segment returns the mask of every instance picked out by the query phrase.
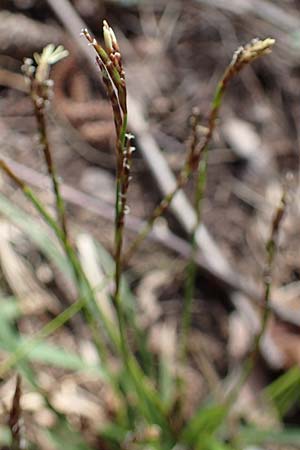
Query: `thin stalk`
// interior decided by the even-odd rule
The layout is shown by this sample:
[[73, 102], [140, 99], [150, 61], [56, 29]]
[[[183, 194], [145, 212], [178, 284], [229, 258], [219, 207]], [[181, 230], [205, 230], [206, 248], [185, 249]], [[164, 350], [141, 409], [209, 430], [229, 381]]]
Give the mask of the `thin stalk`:
[[132, 136], [127, 134], [126, 135], [127, 125], [127, 113], [125, 113], [123, 117], [123, 124], [120, 133], [120, 140], [119, 144], [121, 149], [122, 160], [118, 166], [117, 181], [116, 213], [115, 228], [115, 287], [114, 300], [118, 313], [119, 326], [123, 352], [124, 364], [126, 367], [130, 350], [127, 342], [126, 333], [126, 324], [124, 312], [122, 306], [120, 295], [122, 270], [122, 253], [124, 234], [125, 219], [127, 204], [127, 194], [129, 186], [132, 154], [134, 149], [131, 145]]
[[126, 336], [126, 324], [120, 296], [120, 290], [122, 270], [122, 252], [124, 228], [124, 223], [126, 203], [126, 195], [128, 187], [129, 177], [129, 172], [127, 179], [125, 175], [126, 171], [125, 164], [125, 146], [127, 126], [127, 115], [126, 94], [121, 104], [120, 99], [120, 92], [126, 92], [118, 71], [117, 71], [119, 78], [116, 79], [112, 71], [112, 61], [108, 58], [106, 58], [107, 54], [103, 48], [91, 38], [88, 32], [84, 32], [85, 36], [94, 47], [98, 55], [96, 61], [100, 69], [103, 81], [112, 106], [116, 135], [116, 158], [117, 162], [116, 173], [115, 217], [115, 251], [115, 291], [112, 299], [116, 312], [118, 323], [120, 338], [121, 349], [124, 365], [127, 365], [128, 355], [128, 348]]
[[52, 182], [53, 191], [55, 198], [57, 218], [63, 232], [67, 237], [67, 230], [65, 208], [64, 202], [60, 192], [60, 187], [49, 143], [48, 135], [47, 131], [46, 108], [51, 99], [53, 82], [49, 77], [51, 66], [61, 60], [68, 56], [68, 52], [61, 46], [56, 47], [51, 43], [43, 49], [41, 54], [34, 54], [35, 63], [31, 58], [26, 58], [22, 67], [24, 73], [27, 81], [29, 82], [31, 99], [33, 103], [34, 111], [37, 123], [39, 142], [43, 153], [47, 168], [48, 173]]
[[173, 200], [175, 196], [187, 183], [190, 178], [192, 172], [186, 166], [179, 175], [176, 182], [176, 185], [172, 191], [166, 195], [156, 208], [153, 211], [150, 217], [140, 231], [134, 240], [126, 250], [123, 259], [127, 264], [135, 252], [150, 233], [157, 218], [161, 217], [166, 211]]
[[232, 78], [242, 70], [242, 68], [256, 59], [261, 56], [270, 53], [271, 49], [275, 42], [274, 39], [267, 38], [263, 41], [255, 39], [244, 47], [240, 47], [234, 54], [231, 62], [226, 69], [217, 86], [214, 96], [208, 120], [208, 129], [204, 141], [198, 145], [194, 142], [194, 148], [190, 146], [190, 151], [187, 156], [184, 166], [178, 176], [176, 181], [176, 185], [172, 192], [166, 195], [152, 213], [146, 224], [135, 239], [131, 244], [125, 254], [124, 258], [127, 262], [143, 241], [151, 231], [155, 221], [160, 215], [164, 214], [178, 191], [186, 185], [194, 171], [198, 168], [200, 158], [208, 146], [213, 136], [216, 126], [218, 116], [224, 94], [228, 85]]
[[37, 122], [39, 135], [40, 146], [41, 145], [47, 167], [48, 173], [51, 179], [56, 202], [56, 208], [58, 220], [63, 231], [66, 237], [67, 235], [67, 226], [66, 219], [65, 206], [64, 201], [60, 192], [60, 187], [55, 166], [53, 160], [52, 153], [50, 149], [44, 107], [45, 106], [39, 107], [36, 99], [32, 96], [36, 118]]
[[[192, 232], [190, 241], [191, 245], [191, 253], [187, 269], [187, 273], [185, 287], [183, 311], [183, 316], [181, 325], [180, 342], [179, 348], [181, 361], [184, 361], [186, 357], [186, 350], [187, 338], [189, 331], [191, 320], [192, 303], [195, 289], [196, 269], [195, 259], [198, 248], [196, 238], [196, 233], [201, 223], [201, 216], [202, 202], [206, 184], [209, 144], [213, 135], [225, 91], [230, 80], [237, 71], [230, 65], [225, 71], [222, 77], [218, 83], [215, 91], [210, 111], [208, 122], [208, 127], [205, 138], [197, 152], [194, 151], [189, 153], [189, 161], [196, 160], [199, 166], [194, 199], [194, 206], [196, 217], [195, 223]], [[197, 148], [196, 137], [196, 128], [193, 128], [192, 149]]]
[[226, 402], [229, 407], [234, 403], [242, 387], [249, 377], [254, 367], [258, 357], [260, 349], [260, 345], [267, 328], [271, 313], [270, 303], [272, 286], [272, 271], [277, 251], [277, 243], [279, 231], [286, 211], [287, 203], [286, 199], [287, 195], [286, 189], [284, 190], [278, 207], [273, 218], [271, 228], [270, 236], [266, 244], [266, 251], [267, 255], [266, 268], [263, 276], [264, 288], [264, 296], [262, 308], [263, 308], [260, 328], [254, 339], [253, 346], [251, 352], [246, 360], [239, 380], [230, 393]]
[[195, 261], [198, 249], [196, 238], [196, 234], [201, 222], [202, 202], [206, 184], [208, 157], [208, 146], [206, 146], [204, 153], [203, 158], [200, 162], [195, 193], [195, 199], [194, 203], [196, 215], [196, 220], [191, 237], [191, 255], [187, 266], [184, 298], [183, 313], [181, 328], [179, 348], [180, 352], [180, 359], [184, 362], [186, 358], [187, 344], [187, 340], [191, 323], [192, 304], [194, 296], [197, 265], [196, 265]]

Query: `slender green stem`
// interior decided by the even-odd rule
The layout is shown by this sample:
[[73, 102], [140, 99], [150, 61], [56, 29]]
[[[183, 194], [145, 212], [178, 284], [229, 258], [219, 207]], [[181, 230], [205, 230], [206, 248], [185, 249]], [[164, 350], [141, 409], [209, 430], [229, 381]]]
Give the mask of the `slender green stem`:
[[[235, 54], [232, 61], [226, 69], [216, 87], [213, 98], [208, 121], [208, 129], [204, 140], [197, 152], [194, 150], [197, 148], [196, 137], [196, 127], [194, 130], [193, 137], [194, 135], [193, 143], [189, 157], [191, 172], [196, 160], [200, 166], [198, 173], [195, 195], [194, 205], [196, 214], [196, 219], [191, 238], [191, 255], [187, 270], [183, 315], [181, 331], [180, 353], [183, 360], [186, 358], [186, 342], [191, 320], [191, 310], [195, 287], [196, 268], [195, 259], [197, 249], [196, 234], [201, 222], [201, 217], [202, 201], [206, 183], [208, 156], [208, 147], [213, 135], [216, 125], [223, 98], [227, 87], [232, 78], [247, 64], [254, 60], [253, 56], [249, 57], [245, 49], [241, 49], [237, 54]], [[264, 314], [263, 326], [261, 332], [257, 337], [256, 347], [258, 345], [264, 332], [268, 316], [268, 308], [266, 305], [266, 316]], [[266, 283], [266, 304], [267, 305], [270, 288]], [[195, 127], [197, 122], [193, 122]]]
[[198, 249], [196, 237], [197, 230], [198, 230], [201, 223], [202, 202], [206, 184], [208, 155], [208, 147], [206, 145], [203, 158], [200, 162], [195, 193], [195, 198], [194, 203], [196, 215], [196, 221], [191, 236], [191, 253], [186, 272], [185, 294], [184, 297], [183, 314], [181, 326], [180, 341], [179, 347], [180, 351], [180, 356], [183, 362], [186, 360], [187, 340], [191, 322], [192, 304], [194, 295], [195, 287], [196, 271], [197, 267], [195, 260]]
[[120, 130], [117, 130], [117, 160], [116, 193], [115, 243], [115, 290], [113, 298], [118, 320], [120, 339], [120, 348], [124, 366], [130, 376], [131, 381], [139, 398], [138, 404], [149, 421], [159, 423], [167, 433], [170, 433], [169, 426], [165, 417], [164, 410], [155, 390], [148, 380], [130, 349], [127, 341], [125, 317], [122, 305], [121, 292], [122, 260], [122, 251], [127, 190], [129, 184], [131, 147], [129, 138], [126, 144], [127, 116], [126, 112], [123, 116], [122, 126]]
[[127, 113], [123, 115], [123, 121], [121, 130], [120, 135], [120, 145], [123, 150], [125, 146], [126, 136], [127, 128], [128, 118]]
[[[186, 357], [186, 346], [191, 320], [192, 303], [195, 289], [196, 269], [195, 259], [198, 248], [196, 237], [196, 233], [201, 223], [201, 218], [202, 202], [206, 184], [208, 157], [208, 150], [210, 142], [214, 132], [219, 111], [227, 84], [229, 80], [228, 75], [228, 69], [224, 72], [223, 76], [217, 85], [214, 95], [209, 116], [207, 133], [203, 142], [198, 150], [198, 164], [199, 166], [194, 199], [194, 205], [196, 216], [195, 224], [191, 236], [191, 253], [186, 272], [186, 277], [184, 301], [182, 322], [181, 325], [180, 343], [179, 347], [181, 360], [185, 361]], [[196, 159], [194, 155], [190, 155], [195, 159]]]
[[277, 249], [277, 240], [279, 231], [286, 209], [286, 190], [284, 190], [281, 199], [280, 204], [277, 209], [273, 218], [271, 229], [270, 237], [266, 244], [266, 250], [267, 256], [266, 269], [263, 277], [264, 285], [264, 295], [262, 308], [263, 308], [260, 328], [254, 339], [253, 346], [251, 352], [246, 360], [241, 373], [239, 381], [237, 383], [229, 394], [227, 399], [227, 403], [230, 407], [234, 403], [242, 387], [249, 377], [254, 367], [259, 354], [260, 346], [261, 342], [266, 331], [271, 311], [270, 305], [272, 284], [272, 270], [276, 255]]
[[117, 315], [120, 339], [121, 352], [123, 356], [123, 363], [127, 364], [129, 351], [126, 336], [125, 315], [124, 315], [120, 296], [122, 265], [121, 259], [123, 242], [125, 210], [126, 204], [126, 196], [129, 180], [129, 173], [126, 172], [125, 162], [125, 147], [127, 127], [127, 111], [126, 88], [125, 75], [121, 59], [121, 54], [116, 39], [106, 22], [104, 22], [103, 30], [106, 49], [94, 39], [86, 29], [81, 31], [88, 41], [94, 48], [97, 54], [96, 61], [100, 69], [103, 81], [112, 106], [116, 133], [116, 156], [117, 160], [116, 179], [115, 222], [115, 291], [112, 299]]
[[123, 185], [128, 180], [123, 180], [124, 166], [124, 158], [127, 123], [127, 113], [123, 117], [122, 125], [118, 139], [117, 146], [118, 147], [117, 156], [118, 160], [117, 165], [116, 188], [116, 206], [115, 229], [115, 290], [113, 299], [117, 315], [120, 337], [121, 348], [123, 357], [123, 362], [126, 367], [127, 364], [129, 351], [127, 343], [125, 318], [122, 306], [121, 297], [120, 297], [122, 269], [122, 253], [124, 229], [125, 210], [126, 204], [125, 200], [126, 196]]
[[47, 167], [48, 173], [50, 177], [52, 182], [53, 192], [55, 196], [56, 206], [58, 221], [65, 235], [67, 236], [67, 229], [65, 207], [64, 201], [61, 195], [60, 191], [60, 187], [52, 155], [49, 144], [44, 106], [39, 107], [38, 102], [39, 99], [33, 92], [32, 97], [37, 124], [38, 125], [39, 139], [42, 149]]
[[219, 82], [215, 91], [208, 120], [208, 127], [206, 136], [202, 144], [197, 147], [197, 151], [190, 152], [187, 156], [185, 164], [178, 176], [176, 182], [177, 185], [172, 192], [166, 195], [158, 206], [154, 210], [147, 222], [129, 248], [126, 253], [125, 258], [127, 262], [128, 260], [151, 231], [157, 217], [163, 214], [169, 206], [179, 189], [185, 186], [193, 172], [197, 169], [201, 155], [205, 152], [212, 138], [216, 125], [219, 112], [224, 94], [229, 83], [245, 66], [261, 56], [270, 53], [270, 50], [275, 41], [272, 39], [267, 39], [263, 41], [257, 40], [252, 41], [247, 45], [238, 49], [234, 54], [231, 62], [224, 72]]
[[229, 411], [231, 407], [235, 402], [242, 388], [248, 379], [252, 372], [254, 368], [259, 354], [260, 344], [263, 337], [265, 333], [268, 322], [270, 315], [271, 310], [269, 306], [271, 291], [271, 282], [266, 280], [264, 288], [264, 308], [261, 322], [261, 326], [259, 331], [256, 335], [254, 339], [253, 346], [251, 352], [245, 362], [238, 380], [227, 397], [226, 402], [225, 402]]

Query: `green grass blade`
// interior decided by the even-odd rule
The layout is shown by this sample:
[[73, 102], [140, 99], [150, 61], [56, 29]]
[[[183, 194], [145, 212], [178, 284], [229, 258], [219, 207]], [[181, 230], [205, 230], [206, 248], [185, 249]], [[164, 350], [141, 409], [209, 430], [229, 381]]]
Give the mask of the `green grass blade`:
[[297, 447], [295, 448], [300, 448], [300, 428], [286, 428], [282, 430], [262, 430], [258, 428], [254, 427], [241, 427], [240, 432], [238, 437], [239, 441], [243, 446], [250, 445], [258, 445], [269, 444], [284, 445], [288, 446], [289, 445]]
[[57, 450], [91, 450], [91, 448], [84, 440], [81, 434], [72, 429], [69, 423], [62, 416], [58, 423], [52, 428], [47, 430], [46, 432], [49, 439], [53, 445]]
[[181, 439], [183, 442], [189, 445], [198, 447], [197, 446], [201, 444], [201, 440], [204, 436], [208, 437], [213, 435], [222, 424], [227, 414], [227, 407], [223, 405], [209, 405], [201, 407], [201, 408], [190, 421], [182, 432]]
[[46, 231], [44, 226], [40, 225], [38, 220], [33, 219], [24, 211], [20, 208], [16, 206], [6, 198], [0, 194], [0, 212], [4, 215], [28, 236], [33, 243], [37, 246], [48, 259], [54, 263], [56, 267], [62, 271], [66, 276], [72, 277], [72, 273], [67, 259], [57, 244], [48, 232]]
[[[14, 320], [16, 320], [21, 314], [21, 312], [17, 301], [12, 297], [0, 300], [0, 348], [4, 349], [10, 352], [12, 352], [18, 347], [19, 337], [16, 329], [13, 325]], [[31, 368], [27, 361], [20, 361], [18, 365], [18, 370], [22, 376], [26, 378], [29, 383], [36, 389], [38, 384], [37, 383], [36, 377], [34, 372]]]
[[268, 400], [272, 402], [281, 417], [285, 415], [295, 403], [300, 403], [300, 368], [297, 366], [292, 368], [278, 378], [266, 388], [264, 392]]
[[8, 426], [1, 425], [0, 428], [0, 442], [1, 448], [10, 448], [11, 442], [11, 432]]
[[21, 360], [22, 360], [39, 345], [42, 345], [42, 343], [48, 336], [54, 332], [70, 319], [75, 314], [82, 308], [84, 302], [81, 300], [75, 303], [65, 310], [42, 328], [36, 335], [31, 338], [19, 340], [17, 335], [13, 334], [12, 329], [9, 330], [8, 323], [2, 320], [2, 324], [5, 329], [5, 334], [1, 336], [3, 340], [2, 343], [3, 346], [7, 345], [8, 346], [7, 350], [11, 350], [13, 351], [9, 357], [0, 366], [0, 374], [2, 375], [17, 364]]
[[[31, 360], [37, 361], [51, 366], [58, 367], [65, 369], [65, 370], [90, 372], [90, 371], [101, 376], [101, 378], [104, 377], [104, 373], [101, 368], [97, 365], [91, 365], [84, 361], [80, 356], [75, 353], [65, 350], [59, 347], [49, 343], [45, 342], [40, 342], [31, 350], [28, 356]], [[22, 339], [20, 345], [27, 346], [29, 339]]]
[[230, 446], [210, 435], [208, 436], [204, 435], [200, 437], [202, 438], [198, 440], [201, 442], [197, 445], [196, 450], [237, 450]]
[[158, 381], [160, 397], [163, 404], [168, 411], [173, 403], [176, 385], [175, 384], [175, 379], [173, 375], [168, 361], [166, 361], [164, 355], [159, 355], [158, 372]]
[[[80, 356], [56, 346], [37, 339], [34, 345], [35, 337], [31, 338], [19, 337], [17, 330], [13, 325], [13, 320], [17, 319], [21, 314], [18, 304], [13, 298], [0, 301], [0, 347], [5, 350], [10, 352], [19, 354], [20, 349], [24, 349], [24, 358], [27, 359], [40, 362], [54, 366], [63, 368], [67, 370], [82, 371], [93, 371], [102, 377], [104, 374], [100, 366], [89, 366]], [[71, 313], [79, 310], [80, 304], [71, 309]], [[67, 317], [64, 310], [63, 319]]]
[[0, 320], [7, 321], [11, 321], [16, 319], [20, 316], [21, 312], [18, 302], [15, 297], [11, 296], [13, 297], [7, 297], [0, 299]]

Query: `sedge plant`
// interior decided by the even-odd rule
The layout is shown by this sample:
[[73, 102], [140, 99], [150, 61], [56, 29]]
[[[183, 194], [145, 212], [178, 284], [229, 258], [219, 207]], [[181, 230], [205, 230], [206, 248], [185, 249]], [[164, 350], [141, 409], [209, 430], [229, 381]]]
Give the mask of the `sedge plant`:
[[[11, 170], [4, 159], [0, 159], [0, 167], [24, 194], [55, 234], [63, 250], [77, 288], [78, 300], [50, 322], [25, 344], [17, 349], [0, 367], [0, 376], [4, 375], [32, 350], [34, 346], [54, 332], [82, 310], [93, 336], [103, 369], [103, 376], [106, 382], [111, 384], [120, 401], [122, 411], [114, 417], [114, 422], [101, 433], [114, 448], [142, 449], [146, 448], [161, 450], [174, 449], [225, 450], [226, 446], [214, 436], [227, 417], [233, 394], [221, 404], [201, 406], [189, 420], [184, 417], [174, 421], [175, 414], [181, 414], [176, 405], [165, 404], [161, 397], [156, 376], [149, 377], [156, 371], [146, 372], [136, 354], [148, 352], [148, 348], [132, 348], [133, 344], [140, 346], [140, 331], [132, 312], [128, 313], [122, 290], [122, 263], [128, 259], [151, 230], [156, 219], [164, 213], [179, 190], [183, 188], [195, 173], [197, 178], [194, 199], [196, 219], [190, 238], [191, 252], [187, 273], [183, 316], [179, 337], [179, 357], [187, 364], [186, 345], [191, 319], [191, 306], [194, 293], [196, 272], [195, 257], [197, 249], [196, 233], [201, 221], [202, 201], [205, 191], [209, 145], [216, 127], [223, 96], [229, 83], [243, 68], [259, 57], [269, 53], [274, 43], [274, 39], [254, 40], [235, 52], [232, 60], [218, 83], [208, 117], [206, 132], [200, 136], [199, 129], [200, 121], [198, 113], [193, 114], [191, 132], [184, 166], [178, 176], [175, 189], [166, 196], [154, 210], [145, 226], [127, 251], [123, 252], [124, 231], [126, 216], [128, 210], [127, 201], [133, 150], [133, 137], [127, 130], [128, 117], [126, 79], [120, 49], [112, 29], [105, 20], [103, 25], [104, 45], [100, 44], [86, 29], [81, 32], [96, 53], [96, 62], [112, 108], [115, 127], [116, 181], [114, 259], [114, 290], [111, 296], [117, 319], [117, 327], [104, 313], [101, 307], [96, 301], [95, 292], [88, 279], [78, 257], [67, 222], [66, 211], [55, 166], [47, 129], [47, 106], [51, 99], [50, 67], [68, 55], [62, 47], [47, 46], [40, 55], [34, 55], [34, 60], [25, 59], [24, 70], [33, 104], [39, 135], [39, 141], [52, 185], [56, 208], [56, 216], [52, 215], [34, 192]], [[256, 338], [253, 351], [246, 363], [242, 384], [252, 369], [261, 339], [265, 331], [269, 315], [270, 277], [266, 275], [262, 327]], [[285, 209], [285, 195], [273, 221], [270, 239], [268, 245], [268, 275], [270, 274], [276, 251], [276, 239]], [[111, 357], [117, 358], [120, 363], [118, 374], [112, 370], [110, 362]], [[129, 340], [128, 329], [136, 335]]]

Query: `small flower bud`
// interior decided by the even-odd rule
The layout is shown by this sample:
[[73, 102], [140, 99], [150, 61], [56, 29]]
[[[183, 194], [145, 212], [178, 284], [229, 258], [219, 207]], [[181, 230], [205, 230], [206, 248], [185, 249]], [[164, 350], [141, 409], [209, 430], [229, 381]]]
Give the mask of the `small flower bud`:
[[117, 40], [114, 32], [112, 28], [110, 26], [109, 28], [111, 37], [113, 46], [116, 51], [119, 51], [119, 48]]
[[114, 52], [113, 43], [111, 32], [107, 22], [104, 19], [103, 24], [103, 33], [105, 45], [108, 52], [110, 54]]

